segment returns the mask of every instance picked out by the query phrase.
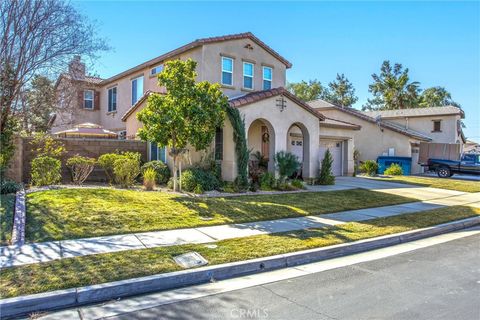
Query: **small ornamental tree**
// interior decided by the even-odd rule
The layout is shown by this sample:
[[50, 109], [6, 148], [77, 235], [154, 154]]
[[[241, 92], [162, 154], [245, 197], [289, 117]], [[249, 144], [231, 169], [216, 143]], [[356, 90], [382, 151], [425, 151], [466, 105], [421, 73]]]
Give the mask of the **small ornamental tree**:
[[329, 150], [328, 148], [325, 153], [324, 157], [322, 161], [318, 181], [320, 185], [333, 185], [335, 182], [335, 178], [332, 173], [332, 167], [333, 159]]
[[223, 126], [225, 110], [228, 105], [228, 101], [221, 91], [219, 84], [212, 84], [206, 81], [195, 83], [196, 74], [195, 70], [197, 63], [189, 58], [187, 61], [175, 60], [166, 62], [164, 70], [158, 75], [158, 85], [167, 88], [167, 93], [163, 95], [154, 93], [149, 96], [146, 107], [137, 114], [137, 118], [144, 126], [137, 132], [142, 140], [153, 142], [160, 146], [168, 147], [173, 160], [173, 175], [174, 190], [177, 191], [177, 168], [180, 157], [189, 145], [198, 150], [204, 150], [212, 143], [217, 127]]

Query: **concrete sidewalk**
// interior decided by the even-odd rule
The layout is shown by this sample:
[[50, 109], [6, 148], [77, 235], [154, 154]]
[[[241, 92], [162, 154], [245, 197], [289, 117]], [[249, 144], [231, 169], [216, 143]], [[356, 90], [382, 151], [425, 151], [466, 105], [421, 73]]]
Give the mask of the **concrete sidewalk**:
[[[349, 222], [366, 220], [416, 212], [456, 205], [466, 205], [480, 208], [480, 193], [464, 193], [440, 189], [424, 190], [433, 188], [407, 188], [401, 191], [403, 196], [405, 191], [412, 192], [416, 198], [426, 198], [422, 201], [397, 205], [346, 211], [328, 214], [264, 221], [173, 230], [110, 236], [83, 239], [27, 244], [20, 246], [14, 246], [0, 247], [0, 267], [6, 267], [37, 263], [65, 258], [129, 250], [186, 244], [196, 244], [214, 242], [220, 240], [245, 237], [257, 235], [337, 225]], [[385, 188], [377, 191], [388, 192], [395, 192], [394, 189]]]

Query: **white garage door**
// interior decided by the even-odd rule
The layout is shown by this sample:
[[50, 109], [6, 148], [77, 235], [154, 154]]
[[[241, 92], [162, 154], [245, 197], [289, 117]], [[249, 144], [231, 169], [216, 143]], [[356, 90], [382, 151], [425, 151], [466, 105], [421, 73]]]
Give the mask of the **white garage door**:
[[320, 154], [319, 156], [320, 164], [324, 157], [326, 150], [329, 149], [333, 159], [332, 168], [332, 172], [334, 176], [342, 176], [342, 144], [340, 141], [324, 140], [320, 140]]

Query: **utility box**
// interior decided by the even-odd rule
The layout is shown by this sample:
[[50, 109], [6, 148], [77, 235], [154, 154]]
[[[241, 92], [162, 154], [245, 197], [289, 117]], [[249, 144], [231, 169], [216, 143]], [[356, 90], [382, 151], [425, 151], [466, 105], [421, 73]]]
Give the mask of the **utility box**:
[[450, 143], [429, 143], [421, 142], [419, 149], [419, 160], [418, 160], [420, 164], [427, 164], [428, 159], [438, 159], [458, 161], [460, 160], [461, 151], [460, 150], [460, 144]]

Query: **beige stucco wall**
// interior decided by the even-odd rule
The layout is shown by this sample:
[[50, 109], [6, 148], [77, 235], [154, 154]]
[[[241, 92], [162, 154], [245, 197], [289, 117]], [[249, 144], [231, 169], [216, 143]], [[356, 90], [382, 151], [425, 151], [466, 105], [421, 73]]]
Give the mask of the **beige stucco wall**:
[[354, 130], [341, 128], [333, 128], [327, 127], [320, 125], [320, 140], [328, 140], [341, 142], [343, 145], [343, 175], [347, 175], [349, 176], [353, 175], [354, 169], [354, 164], [353, 153], [355, 149], [355, 132], [358, 132], [358, 130]]
[[[395, 122], [400, 124], [405, 127], [421, 132], [432, 138], [432, 142], [439, 143], [458, 143], [462, 141], [458, 134], [457, 127], [457, 120], [460, 120], [460, 116], [456, 115], [449, 115], [447, 116], [437, 116], [406, 118], [398, 118], [388, 119], [388, 121]], [[433, 120], [441, 120], [441, 132], [433, 132]]]
[[[304, 132], [304, 154], [308, 156], [304, 161], [303, 173], [305, 178], [316, 177], [319, 164], [319, 148], [318, 139], [320, 131], [319, 119], [311, 113], [307, 111], [289, 99], [285, 98], [287, 101], [287, 106], [282, 112], [276, 105], [277, 96], [244, 106], [239, 108], [240, 112], [245, 120], [245, 127], [248, 132], [252, 123], [258, 118], [267, 123], [272, 127], [274, 132], [270, 134], [270, 142], [274, 147], [274, 152], [287, 151], [288, 131], [293, 124], [298, 124], [307, 132]], [[248, 143], [250, 147], [250, 139]]]
[[418, 143], [419, 141], [404, 135], [385, 128], [382, 128], [375, 124], [343, 112], [336, 110], [319, 109], [321, 113], [329, 117], [357, 124], [361, 126], [361, 130], [356, 131], [352, 131], [353, 136], [355, 143], [355, 147], [360, 153], [360, 161], [371, 160], [376, 160], [377, 157], [387, 153], [389, 148], [394, 148], [396, 157], [397, 156], [411, 157], [411, 143]]
[[[235, 96], [246, 92], [263, 90], [263, 73], [262, 66], [267, 66], [272, 68], [272, 88], [278, 87], [282, 87], [286, 85], [286, 66], [261, 47], [249, 39], [239, 39], [209, 44], [203, 46], [203, 58], [202, 63], [199, 67], [201, 70], [201, 79], [214, 83], [221, 83], [221, 57], [226, 56], [234, 59], [233, 76], [233, 87], [223, 87], [224, 93], [228, 96]], [[243, 89], [243, 61], [253, 63], [254, 65], [254, 86], [253, 90], [249, 90]], [[250, 44], [253, 49], [245, 48], [246, 44]]]

